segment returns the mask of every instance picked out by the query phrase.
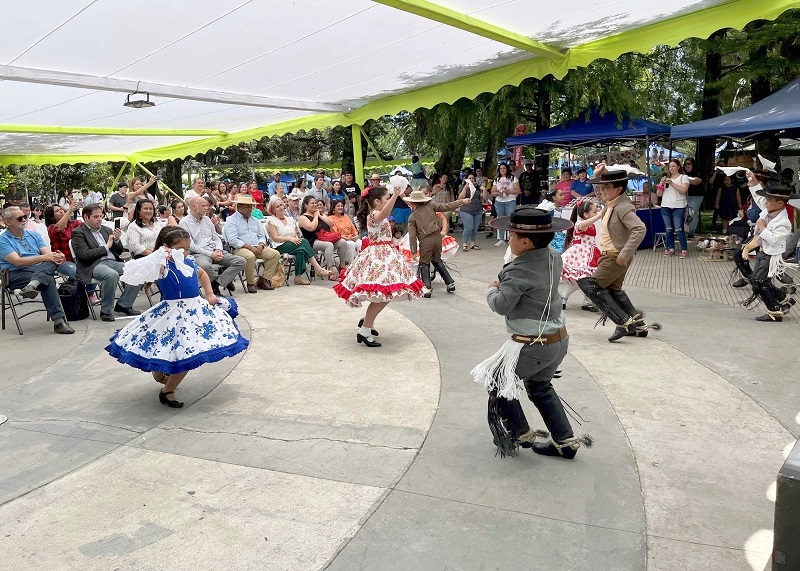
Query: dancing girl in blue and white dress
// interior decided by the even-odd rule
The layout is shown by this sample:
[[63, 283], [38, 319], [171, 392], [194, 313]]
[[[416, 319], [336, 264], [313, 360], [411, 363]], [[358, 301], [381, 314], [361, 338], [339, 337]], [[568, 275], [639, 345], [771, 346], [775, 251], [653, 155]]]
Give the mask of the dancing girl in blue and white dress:
[[[157, 280], [162, 300], [115, 334], [106, 350], [119, 361], [146, 372], [151, 372], [156, 381], [164, 385], [159, 394], [160, 402], [172, 408], [181, 408], [184, 404], [175, 398], [174, 391], [189, 371], [202, 365], [235, 355], [245, 350], [250, 342], [243, 338], [232, 319], [238, 314], [234, 300], [214, 296], [208, 275], [189, 258], [183, 258], [190, 246], [190, 236], [184, 229], [169, 226], [162, 229], [157, 239], [154, 252], [147, 257], [126, 262], [122, 281], [133, 285]], [[198, 286], [202, 286], [205, 298], [201, 294]]]

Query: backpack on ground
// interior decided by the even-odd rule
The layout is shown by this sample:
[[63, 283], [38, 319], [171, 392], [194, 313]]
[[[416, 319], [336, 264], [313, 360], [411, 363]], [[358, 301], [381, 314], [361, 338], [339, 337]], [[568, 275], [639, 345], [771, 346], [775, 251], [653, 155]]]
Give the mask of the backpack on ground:
[[58, 288], [58, 292], [66, 317], [68, 321], [79, 321], [88, 318], [89, 314], [89, 309], [86, 296], [86, 290], [84, 284], [72, 278], [70, 278], [61, 284]]

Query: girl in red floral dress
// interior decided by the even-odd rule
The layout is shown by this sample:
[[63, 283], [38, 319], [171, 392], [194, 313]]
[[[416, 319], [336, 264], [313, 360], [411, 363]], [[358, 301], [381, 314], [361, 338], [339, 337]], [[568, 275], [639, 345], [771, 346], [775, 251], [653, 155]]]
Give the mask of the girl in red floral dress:
[[363, 343], [369, 347], [378, 347], [382, 344], [374, 339], [379, 335], [373, 327], [375, 319], [391, 300], [414, 300], [422, 295], [423, 283], [405, 263], [397, 248], [393, 245], [391, 226], [387, 219], [402, 191], [398, 188], [390, 195], [385, 187], [379, 186], [366, 189], [362, 192], [362, 203], [357, 215], [360, 228], [367, 228], [369, 243], [356, 257], [347, 269], [343, 279], [333, 287], [336, 293], [352, 307], [360, 307], [362, 302], [369, 301], [365, 316], [359, 322], [358, 343]]
[[[583, 198], [575, 205], [571, 217], [575, 228], [568, 230], [566, 239], [570, 246], [562, 254], [563, 266], [559, 288], [564, 310], [570, 295], [579, 289], [577, 282], [580, 279], [592, 276], [597, 266], [601, 253], [596, 244], [596, 229], [595, 222], [602, 218], [602, 213], [594, 202]], [[591, 311], [596, 311], [593, 305], [586, 304], [581, 308]]]

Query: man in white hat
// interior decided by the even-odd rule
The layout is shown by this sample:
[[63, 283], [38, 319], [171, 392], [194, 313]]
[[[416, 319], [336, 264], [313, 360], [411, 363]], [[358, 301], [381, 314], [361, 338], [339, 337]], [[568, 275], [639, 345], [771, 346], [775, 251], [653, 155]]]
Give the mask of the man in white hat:
[[419, 266], [420, 276], [425, 286], [426, 290], [423, 295], [426, 299], [431, 297], [431, 285], [430, 268], [431, 262], [443, 279], [447, 287], [448, 293], [453, 293], [456, 289], [454, 281], [441, 259], [442, 247], [442, 221], [435, 213], [453, 211], [460, 206], [468, 204], [471, 200], [466, 198], [442, 204], [431, 203], [432, 198], [428, 196], [421, 190], [415, 190], [407, 197], [403, 197], [413, 210], [408, 220], [408, 230], [411, 253], [416, 253], [418, 240], [420, 256]]
[[[224, 234], [229, 245], [235, 249], [234, 254], [245, 259], [245, 271], [248, 293], [257, 293], [257, 289], [268, 290], [274, 289], [270, 278], [275, 275], [280, 259], [280, 254], [275, 250], [267, 246], [267, 241], [262, 224], [251, 215], [257, 203], [248, 195], [238, 195], [234, 201], [237, 211], [226, 219], [224, 230]], [[255, 271], [256, 258], [264, 261], [264, 269], [256, 280]]]

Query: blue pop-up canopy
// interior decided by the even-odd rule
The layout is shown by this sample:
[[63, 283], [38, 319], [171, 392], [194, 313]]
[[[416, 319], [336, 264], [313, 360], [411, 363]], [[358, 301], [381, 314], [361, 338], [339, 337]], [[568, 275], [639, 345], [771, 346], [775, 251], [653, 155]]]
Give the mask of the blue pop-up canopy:
[[647, 137], [668, 136], [670, 132], [670, 126], [639, 118], [621, 118], [615, 114], [607, 114], [603, 116], [596, 112], [591, 114], [587, 120], [585, 115], [543, 131], [521, 136], [506, 138], [507, 147], [534, 145], [543, 145], [565, 147], [581, 146], [639, 139], [643, 139]]
[[777, 92], [748, 107], [714, 118], [672, 127], [671, 138], [678, 139], [728, 137], [747, 139], [764, 132], [785, 131], [780, 135], [791, 139], [800, 134], [800, 77]]

